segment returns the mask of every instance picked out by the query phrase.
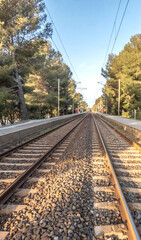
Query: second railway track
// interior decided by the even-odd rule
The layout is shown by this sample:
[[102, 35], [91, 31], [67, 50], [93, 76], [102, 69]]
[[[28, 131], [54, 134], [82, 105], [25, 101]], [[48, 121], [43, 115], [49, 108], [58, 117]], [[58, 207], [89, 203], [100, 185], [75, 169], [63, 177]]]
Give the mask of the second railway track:
[[[78, 119], [71, 121], [70, 122], [66, 124], [66, 123], [59, 127], [49, 132], [18, 146], [0, 155], [0, 204], [2, 203], [1, 196], [6, 187], [12, 183], [17, 178], [28, 169], [32, 167], [35, 163], [41, 162], [42, 164], [42, 157], [48, 157], [48, 155], [52, 153], [62, 140], [66, 138], [77, 125], [81, 122], [83, 118], [80, 118], [80, 120]], [[59, 155], [59, 151], [57, 154]], [[35, 169], [38, 167], [37, 165]]]
[[[34, 177], [35, 175], [37, 179], [41, 176], [43, 176], [49, 172], [57, 162], [63, 154], [69, 145], [71, 141], [71, 133], [84, 121], [85, 117], [79, 117], [81, 118], [72, 121], [50, 132], [32, 140], [18, 147], [14, 148], [6, 153], [1, 155], [0, 164], [0, 204], [4, 204], [22, 184], [27, 180], [29, 176], [35, 172]], [[0, 213], [11, 211], [8, 207], [6, 211], [5, 205], [1, 205]], [[69, 140], [66, 139], [69, 135]], [[40, 166], [40, 169], [37, 168]], [[60, 146], [61, 143], [61, 148]]]
[[[24, 149], [20, 149], [15, 162], [19, 161], [17, 166], [12, 161], [10, 156], [8, 162], [12, 164], [14, 171], [18, 165], [20, 172], [21, 163], [25, 163], [27, 168], [36, 160], [36, 154], [40, 157], [40, 151], [47, 147], [50, 152], [46, 162], [46, 156], [44, 163], [35, 171], [30, 176], [27, 181], [23, 181], [21, 188], [10, 198], [8, 198], [6, 204], [1, 207], [1, 228], [4, 234], [9, 234], [5, 239], [18, 239], [65, 240], [93, 240], [97, 239], [106, 240], [139, 240], [140, 238], [136, 228], [140, 231], [140, 184], [139, 180], [140, 176], [140, 154], [128, 143], [99, 120], [94, 121], [92, 113], [68, 136], [69, 129], [56, 133], [56, 130], [50, 138], [51, 142], [48, 142], [48, 137], [24, 147]], [[105, 156], [105, 149], [110, 158], [120, 184], [135, 222], [135, 227], [133, 222], [128, 219], [128, 216], [122, 208], [125, 207], [121, 197], [117, 193], [118, 187], [114, 181], [110, 166]], [[52, 145], [58, 142], [61, 144], [52, 152]], [[11, 181], [11, 173], [3, 187], [3, 189], [7, 187], [8, 181]], [[68, 137], [63, 141], [59, 139], [65, 133]], [[2, 160], [1, 165], [5, 172], [6, 166]], [[15, 214], [9, 215], [14, 210], [14, 207], [17, 207]], [[102, 139], [98, 136], [101, 131]], [[131, 171], [133, 166], [135, 171]], [[12, 158], [15, 158], [16, 152]], [[75, 125], [79, 120], [76, 120]], [[25, 149], [27, 152], [25, 156]], [[66, 152], [64, 157], [62, 155]]]

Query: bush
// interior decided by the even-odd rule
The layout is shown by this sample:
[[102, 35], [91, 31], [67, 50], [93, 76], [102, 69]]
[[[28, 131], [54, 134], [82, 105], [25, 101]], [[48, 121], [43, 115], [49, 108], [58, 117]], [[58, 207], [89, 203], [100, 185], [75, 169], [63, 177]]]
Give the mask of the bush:
[[126, 112], [122, 111], [122, 117], [129, 118], [132, 116], [128, 113], [130, 112]]

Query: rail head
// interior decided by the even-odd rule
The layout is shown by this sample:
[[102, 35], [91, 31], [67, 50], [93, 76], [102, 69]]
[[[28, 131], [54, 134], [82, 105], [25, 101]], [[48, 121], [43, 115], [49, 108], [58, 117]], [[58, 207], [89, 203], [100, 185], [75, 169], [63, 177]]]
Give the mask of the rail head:
[[141, 239], [138, 232], [131, 214], [127, 203], [121, 188], [117, 177], [114, 169], [109, 155], [105, 145], [104, 140], [101, 133], [99, 128], [95, 120], [94, 115], [93, 117], [94, 123], [96, 127], [98, 134], [104, 150], [111, 174], [113, 183], [114, 183], [115, 187], [116, 194], [120, 200], [119, 202], [119, 206], [122, 216], [122, 217], [126, 224], [127, 228], [127, 233], [129, 240], [139, 240]]
[[62, 142], [74, 131], [77, 127], [78, 126], [87, 118], [88, 114], [87, 114], [77, 123], [76, 123], [74, 127], [60, 140], [48, 151], [45, 153], [33, 164], [17, 178], [15, 180], [11, 185], [0, 194], [0, 205], [4, 204], [15, 192], [17, 188], [19, 188], [33, 173], [44, 161], [45, 160], [49, 157]]
[[141, 147], [137, 142], [132, 140], [117, 129], [113, 126], [112, 127], [111, 123], [108, 123], [105, 118], [98, 115], [96, 115], [97, 117], [101, 119], [101, 121], [102, 121], [106, 124], [116, 132], [127, 141], [132, 145], [138, 150], [141, 152]]
[[[29, 140], [25, 141], [25, 142], [20, 144], [17, 146], [15, 146], [4, 152], [0, 154], [0, 159], [3, 157], [7, 156], [13, 152], [14, 152], [18, 149], [22, 148], [30, 143], [31, 143], [36, 140], [38, 140], [38, 139], [51, 133], [64, 126], [70, 123], [71, 122], [75, 121], [77, 118], [81, 117], [83, 118], [82, 114], [80, 115], [76, 115], [75, 118], [71, 119], [70, 119], [66, 122], [62, 124], [61, 124], [58, 126], [52, 129], [47, 132], [40, 134], [37, 136]], [[86, 112], [84, 115], [85, 117], [85, 115], [87, 116]]]

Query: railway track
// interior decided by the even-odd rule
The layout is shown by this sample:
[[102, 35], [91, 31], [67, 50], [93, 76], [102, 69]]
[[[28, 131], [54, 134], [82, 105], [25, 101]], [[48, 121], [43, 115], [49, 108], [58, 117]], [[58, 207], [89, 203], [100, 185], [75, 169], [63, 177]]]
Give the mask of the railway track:
[[102, 121], [98, 118], [96, 118], [96, 124], [103, 143], [103, 146], [105, 150], [106, 157], [108, 162], [107, 162], [112, 178], [111, 180], [115, 187], [115, 192], [119, 202], [119, 206], [124, 224], [127, 229], [128, 239], [140, 239], [141, 229], [141, 188], [140, 190], [141, 184], [141, 155], [140, 151], [133, 146], [134, 144], [129, 140], [118, 134], [118, 132], [113, 130], [109, 125]]
[[[42, 180], [54, 167], [61, 158], [66, 150], [69, 146], [74, 136], [83, 122], [85, 121], [86, 116], [74, 120], [62, 125], [51, 131], [27, 142], [21, 145], [1, 154], [0, 165], [0, 214], [1, 216], [12, 213], [14, 211], [23, 210], [25, 207], [25, 205], [14, 205], [19, 201], [20, 197], [22, 197], [26, 195], [30, 192], [34, 193], [34, 189], [28, 189], [35, 184], [39, 179]], [[0, 239], [5, 239], [7, 232], [0, 231]], [[10, 197], [13, 196], [12, 202], [11, 202]], [[23, 185], [23, 189], [19, 187]], [[10, 202], [12, 205], [9, 205]], [[14, 192], [15, 194], [13, 197]], [[27, 186], [27, 188], [24, 187]]]
[[[50, 137], [47, 135], [43, 141], [34, 143], [30, 142], [30, 146], [25, 145], [24, 148], [19, 150], [21, 155], [17, 155], [17, 159], [24, 158], [18, 162], [28, 164], [31, 157], [30, 165], [34, 161], [33, 153], [39, 154], [40, 150], [44, 150], [49, 146], [44, 143], [52, 143], [48, 150], [49, 155], [45, 159], [38, 169], [34, 171], [22, 185], [14, 195], [6, 200], [6, 204], [1, 207], [1, 214], [2, 228], [4, 235], [9, 233], [5, 231], [11, 231], [10, 235], [7, 239], [14, 239], [69, 240], [99, 240], [140, 240], [137, 228], [139, 229], [140, 221], [138, 209], [132, 208], [134, 203], [140, 205], [138, 201], [140, 198], [139, 182], [140, 158], [135, 150], [130, 144], [117, 135], [105, 124], [98, 119], [94, 121], [92, 114], [80, 124], [76, 120], [75, 124], [79, 126], [69, 135], [69, 128], [61, 132], [67, 136], [64, 140], [60, 140], [60, 130], [58, 128], [58, 135], [55, 130]], [[127, 175], [127, 171], [119, 171], [119, 169], [127, 169], [132, 170], [132, 162], [137, 173], [136, 182], [133, 181], [135, 177]], [[9, 215], [9, 221], [5, 220], [6, 215], [16, 210], [20, 213]], [[57, 143], [58, 141], [60, 146], [56, 146], [56, 149], [52, 151], [52, 145]], [[120, 196], [119, 191], [121, 185], [124, 195]], [[69, 153], [75, 158], [69, 160]], [[131, 210], [132, 217], [128, 211], [128, 205]], [[123, 201], [125, 195], [128, 204], [126, 207], [126, 201]], [[27, 150], [29, 157], [25, 156], [25, 150]], [[115, 169], [116, 176], [112, 175], [114, 171], [111, 166]], [[65, 158], [63, 158], [64, 151], [66, 154]], [[86, 143], [82, 144], [85, 138]], [[9, 163], [13, 164], [9, 158]], [[12, 156], [13, 160], [16, 156]], [[109, 162], [111, 157], [111, 165]], [[31, 149], [35, 150], [32, 153]], [[5, 170], [5, 165], [2, 165]]]

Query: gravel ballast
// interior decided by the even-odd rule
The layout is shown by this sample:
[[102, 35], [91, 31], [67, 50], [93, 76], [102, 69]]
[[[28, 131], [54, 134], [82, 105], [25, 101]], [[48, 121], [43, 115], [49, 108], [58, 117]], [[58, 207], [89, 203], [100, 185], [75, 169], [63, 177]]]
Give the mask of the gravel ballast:
[[[33, 194], [28, 194], [25, 198], [21, 198], [21, 203], [26, 205], [25, 209], [16, 213], [16, 212], [10, 216], [2, 227], [2, 230], [9, 231], [9, 235], [7, 236], [6, 240], [14, 239], [19, 240], [23, 239], [28, 240], [32, 239], [39, 240], [86, 240], [105, 239], [103, 238], [95, 238], [94, 233], [94, 226], [113, 224], [118, 224], [122, 223], [121, 215], [118, 210], [94, 209], [94, 202], [114, 201], [115, 197], [113, 193], [98, 192], [94, 193], [94, 186], [110, 186], [112, 182], [108, 179], [102, 180], [94, 180], [94, 176], [104, 176], [108, 178], [108, 172], [106, 169], [97, 171], [91, 154], [92, 144], [92, 134], [91, 130], [92, 124], [92, 119], [88, 118], [79, 133], [75, 136], [75, 140], [71, 144], [71, 148], [67, 149], [65, 154], [57, 165], [49, 173], [44, 175], [44, 180], [36, 183], [25, 183], [24, 188], [29, 186], [36, 187], [37, 192]], [[94, 153], [95, 158], [102, 157], [102, 153]], [[118, 239], [117, 237], [113, 236], [109, 239], [114, 240]], [[32, 176], [37, 178], [37, 172]], [[12, 204], [12, 199], [8, 201]]]

